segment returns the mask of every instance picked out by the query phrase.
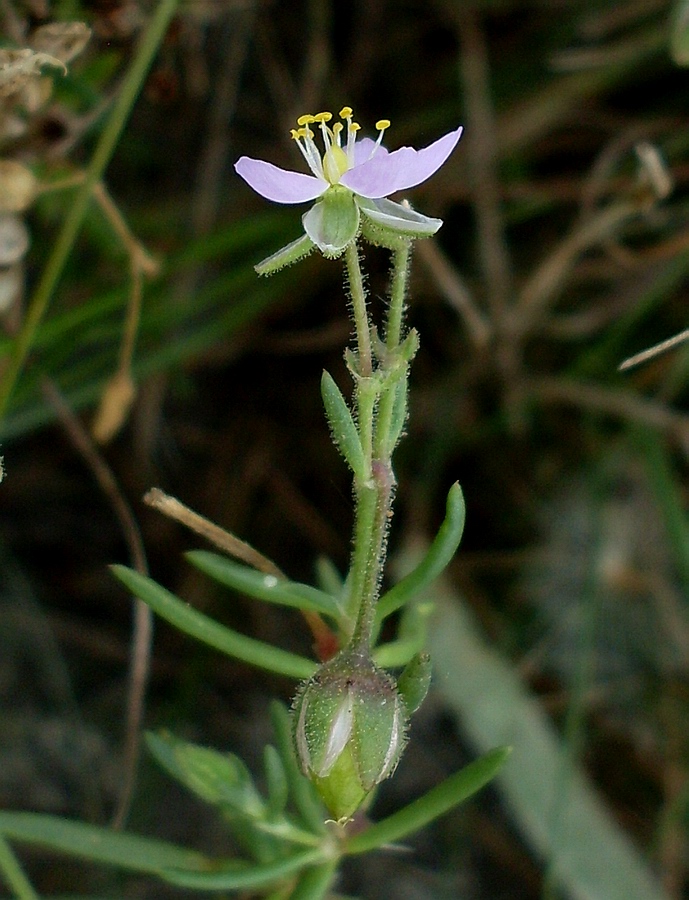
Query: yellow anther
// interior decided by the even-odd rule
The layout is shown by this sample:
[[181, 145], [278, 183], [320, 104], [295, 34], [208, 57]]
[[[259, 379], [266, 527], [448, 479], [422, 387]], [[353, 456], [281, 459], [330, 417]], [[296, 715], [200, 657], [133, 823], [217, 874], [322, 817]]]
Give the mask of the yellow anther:
[[375, 128], [378, 130], [383, 131], [387, 129], [391, 124], [390, 120], [385, 119], [381, 119], [375, 123]]
[[353, 115], [353, 111], [351, 107], [346, 106], [341, 109], [339, 113], [339, 117], [343, 119], [348, 119]]
[[321, 112], [312, 117], [312, 121], [322, 123], [330, 121], [332, 118], [332, 112]]
[[308, 114], [300, 116], [297, 120], [297, 124], [302, 127], [317, 120], [313, 117], [315, 116]]
[[360, 124], [356, 123], [357, 122], [352, 122], [349, 126], [349, 130], [355, 132], [359, 131], [361, 128]]
[[290, 132], [292, 139], [297, 140], [301, 137], [300, 132], [296, 129], [291, 129]]
[[341, 122], [337, 122], [332, 126], [332, 130], [335, 135], [336, 135], [342, 132], [344, 126]]

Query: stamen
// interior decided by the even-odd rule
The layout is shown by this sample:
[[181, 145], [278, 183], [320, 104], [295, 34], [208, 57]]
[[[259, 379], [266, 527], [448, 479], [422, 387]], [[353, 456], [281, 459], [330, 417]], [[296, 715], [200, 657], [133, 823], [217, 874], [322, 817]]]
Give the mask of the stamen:
[[[292, 129], [290, 133], [300, 150], [312, 172], [319, 177], [323, 177], [323, 168], [321, 158], [317, 148], [313, 140], [314, 133], [308, 126], [308, 122], [304, 122], [304, 125], [298, 129]], [[302, 116], [298, 121], [306, 120], [313, 121], [313, 116]]]
[[346, 106], [341, 109], [339, 113], [339, 117], [343, 119], [349, 119], [353, 116], [353, 111], [351, 107]]
[[391, 123], [390, 120], [382, 119], [375, 123], [375, 127], [379, 130], [379, 134], [377, 139], [376, 144], [372, 151], [371, 156], [373, 156], [382, 143], [383, 136], [386, 129], [389, 128]]
[[336, 144], [339, 148], [341, 145], [341, 139], [340, 135], [344, 128], [344, 125], [340, 122], [336, 122], [332, 127], [332, 131]]
[[312, 117], [312, 121], [321, 123], [328, 122], [332, 119], [332, 113], [328, 112], [321, 112]]
[[354, 162], [354, 147], [357, 133], [361, 127], [358, 123], [352, 122], [350, 117], [348, 121], [348, 129], [346, 153], [351, 166]]
[[308, 114], [300, 116], [297, 120], [297, 124], [301, 127], [305, 126], [315, 121], [315, 116]]

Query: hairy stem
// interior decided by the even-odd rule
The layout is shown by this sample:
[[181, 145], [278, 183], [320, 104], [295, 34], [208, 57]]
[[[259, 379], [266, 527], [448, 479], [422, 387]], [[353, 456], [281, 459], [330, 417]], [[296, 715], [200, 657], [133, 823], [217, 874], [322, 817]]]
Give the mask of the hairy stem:
[[[411, 243], [408, 242], [393, 252], [393, 260], [389, 307], [385, 335], [385, 348], [381, 350], [375, 375], [370, 340], [371, 329], [362, 293], [357, 297], [355, 285], [362, 285], [358, 254], [355, 247], [348, 248], [346, 259], [359, 348], [359, 371], [356, 384], [355, 399], [359, 432], [366, 462], [366, 477], [355, 482], [355, 525], [352, 560], [349, 579], [349, 609], [354, 626], [349, 646], [363, 654], [369, 654], [375, 619], [375, 609], [385, 560], [386, 542], [394, 495], [395, 481], [391, 458], [396, 440], [393, 414], [400, 378], [405, 382], [402, 389], [406, 392], [407, 364], [400, 356], [404, 310]], [[367, 337], [366, 344], [360, 339], [364, 331]], [[366, 348], [367, 356], [362, 353], [362, 346]]]

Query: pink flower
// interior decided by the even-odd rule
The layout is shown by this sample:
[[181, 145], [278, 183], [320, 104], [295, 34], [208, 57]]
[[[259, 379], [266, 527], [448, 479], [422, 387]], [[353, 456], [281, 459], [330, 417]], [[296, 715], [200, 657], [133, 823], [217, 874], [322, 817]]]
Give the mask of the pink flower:
[[[389, 153], [382, 145], [383, 134], [390, 124], [388, 120], [377, 121], [378, 139], [357, 138], [360, 127], [352, 118], [352, 108], [344, 107], [338, 116], [346, 122], [346, 137], [343, 141], [345, 126], [341, 120], [330, 126], [332, 113], [301, 116], [291, 134], [311, 170], [310, 175], [283, 169], [265, 161], [242, 157], [235, 164], [236, 171], [258, 194], [277, 203], [290, 204], [318, 201], [302, 218], [310, 249], [314, 244], [327, 256], [338, 256], [357, 236], [361, 227], [404, 238], [424, 237], [436, 233], [442, 220], [425, 217], [406, 206], [386, 199], [390, 194], [419, 185], [435, 173], [451, 154], [462, 133], [461, 126], [420, 151], [406, 146]], [[311, 125], [316, 125], [321, 132], [324, 148], [322, 156], [315, 142]]]

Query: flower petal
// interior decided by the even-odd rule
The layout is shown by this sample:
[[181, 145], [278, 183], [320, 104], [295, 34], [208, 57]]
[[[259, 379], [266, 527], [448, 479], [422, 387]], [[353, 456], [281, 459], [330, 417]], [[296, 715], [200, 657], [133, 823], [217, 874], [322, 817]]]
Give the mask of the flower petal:
[[[365, 136], [356, 142], [354, 148], [354, 167], [357, 167], [370, 159], [377, 145], [377, 141]], [[380, 145], [376, 151], [376, 155], [387, 156], [388, 152], [386, 148]]]
[[459, 127], [419, 152], [407, 146], [386, 154], [376, 153], [371, 159], [351, 169], [342, 176], [340, 182], [361, 196], [371, 199], [383, 198], [394, 192], [416, 186], [431, 176], [447, 159], [459, 140], [463, 129]]
[[319, 197], [329, 186], [326, 181], [317, 177], [283, 169], [265, 161], [258, 160], [243, 156], [235, 164], [235, 170], [255, 191], [265, 198], [278, 203], [289, 204], [303, 203]]

